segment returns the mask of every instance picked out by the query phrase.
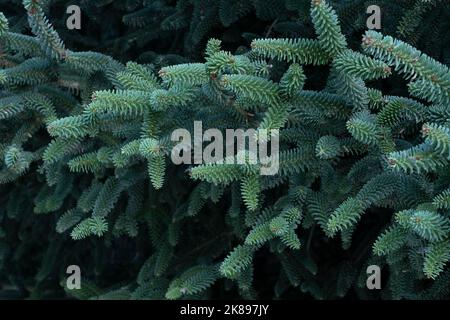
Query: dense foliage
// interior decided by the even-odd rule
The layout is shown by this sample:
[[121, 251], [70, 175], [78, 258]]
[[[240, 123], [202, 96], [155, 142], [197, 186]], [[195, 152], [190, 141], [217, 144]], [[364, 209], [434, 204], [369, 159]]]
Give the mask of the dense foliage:
[[[447, 1], [377, 1], [383, 9], [382, 31], [365, 31], [368, 1], [282, 0], [79, 1], [83, 13], [82, 30], [67, 30], [65, 9], [71, 1], [0, 1], [0, 165], [0, 297], [42, 298], [71, 296], [76, 298], [127, 299], [304, 298], [329, 299], [353, 297], [364, 299], [441, 299], [450, 297], [450, 174], [450, 70], [449, 6]], [[173, 165], [171, 132], [182, 127], [190, 131], [199, 119], [206, 128], [279, 129], [280, 149], [280, 172], [273, 176], [261, 176], [256, 164], [229, 164]], [[82, 290], [66, 289], [66, 267], [78, 264], [82, 271]], [[382, 290], [367, 290], [368, 265], [379, 265], [382, 269]]]

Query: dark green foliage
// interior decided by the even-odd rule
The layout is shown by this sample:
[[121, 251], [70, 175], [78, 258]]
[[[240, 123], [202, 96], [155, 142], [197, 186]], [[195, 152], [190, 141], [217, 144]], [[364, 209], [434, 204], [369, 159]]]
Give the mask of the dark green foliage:
[[[366, 1], [223, 0], [133, 1], [81, 1], [83, 30], [70, 32], [65, 26], [65, 9], [69, 1], [23, 1], [1, 1], [0, 33], [0, 297], [3, 285], [14, 288], [22, 298], [134, 299], [299, 298], [333, 299], [347, 297], [397, 299], [441, 299], [449, 297], [450, 221], [450, 129], [449, 12], [446, 1], [378, 1], [383, 10], [383, 28], [379, 31], [365, 31]], [[171, 160], [173, 130], [182, 128], [193, 134], [195, 121], [202, 121], [204, 129], [254, 129], [256, 134], [268, 129], [279, 130], [280, 149], [278, 174], [266, 176], [260, 174], [263, 164], [251, 164], [249, 151], [230, 156], [245, 159], [244, 164], [217, 163], [176, 165]], [[382, 291], [370, 292], [365, 287], [367, 265], [380, 265], [386, 277]], [[75, 263], [83, 269], [82, 290], [74, 291], [65, 288], [66, 267]]]

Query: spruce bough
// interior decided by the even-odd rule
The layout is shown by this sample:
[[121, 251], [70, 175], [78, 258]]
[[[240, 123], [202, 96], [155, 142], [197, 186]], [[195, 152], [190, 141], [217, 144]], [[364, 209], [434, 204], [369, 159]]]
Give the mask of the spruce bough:
[[[24, 295], [46, 297], [48, 285], [54, 295], [74, 294], [77, 298], [140, 299], [218, 298], [222, 289], [229, 288], [234, 296], [252, 299], [266, 296], [257, 273], [270, 267], [271, 297], [300, 297], [307, 293], [318, 299], [340, 298], [352, 291], [362, 298], [411, 299], [441, 299], [449, 296], [450, 222], [450, 179], [447, 173], [450, 159], [450, 128], [447, 111], [450, 93], [450, 72], [448, 67], [405, 42], [374, 31], [366, 31], [359, 49], [351, 47], [333, 7], [325, 0], [312, 0], [309, 12], [316, 38], [257, 38], [245, 49], [230, 53], [217, 38], [207, 41], [203, 62], [188, 62], [155, 68], [155, 64], [122, 63], [102, 53], [69, 51], [49, 21], [40, 2], [23, 0], [33, 37], [10, 31], [7, 18], [0, 13], [0, 44], [6, 54], [0, 57], [0, 187], [2, 191], [0, 201], [0, 282], [32, 286]], [[257, 165], [209, 164], [177, 167], [170, 160], [171, 132], [181, 127], [193, 132], [193, 123], [200, 119], [207, 128], [278, 129], [280, 141], [280, 170], [276, 176], [260, 176]], [[83, 290], [75, 294], [59, 286], [69, 261], [77, 261], [90, 279]], [[376, 264], [388, 271], [388, 279], [381, 293], [366, 291], [367, 266]], [[381, 84], [394, 75], [402, 77], [408, 91], [402, 96], [380, 90]], [[112, 262], [127, 261], [123, 280], [114, 276], [121, 266], [108, 269]], [[320, 89], [308, 76], [311, 69], [326, 80]], [[39, 243], [39, 258], [35, 254], [34, 243]]]

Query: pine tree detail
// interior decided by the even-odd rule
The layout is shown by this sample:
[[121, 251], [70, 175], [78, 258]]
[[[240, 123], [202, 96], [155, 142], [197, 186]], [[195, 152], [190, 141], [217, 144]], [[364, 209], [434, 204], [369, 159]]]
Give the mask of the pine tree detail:
[[[384, 11], [381, 32], [367, 30], [367, 5], [366, 1], [290, 0], [266, 0], [80, 1], [82, 30], [68, 30], [65, 9], [74, 4], [67, 0], [0, 0], [0, 183], [0, 297], [27, 299], [137, 299], [141, 300], [286, 299], [374, 299], [399, 300], [448, 299], [450, 295], [450, 69], [449, 13], [447, 1], [376, 1]], [[68, 263], [78, 265], [82, 271], [82, 289], [70, 290], [66, 285]], [[376, 265], [382, 269], [382, 289], [367, 291], [368, 267]]]

